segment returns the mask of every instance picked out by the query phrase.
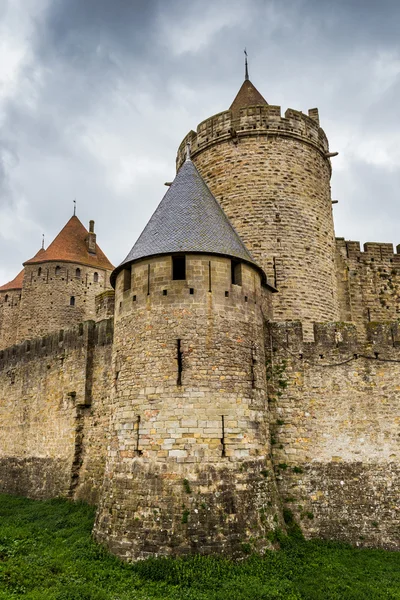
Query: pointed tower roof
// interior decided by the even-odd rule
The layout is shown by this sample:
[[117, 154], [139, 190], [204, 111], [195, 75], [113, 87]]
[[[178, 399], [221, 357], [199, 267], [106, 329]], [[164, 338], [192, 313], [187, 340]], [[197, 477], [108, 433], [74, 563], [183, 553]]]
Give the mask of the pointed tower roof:
[[89, 233], [77, 217], [74, 214], [46, 250], [42, 249], [31, 259], [25, 262], [24, 265], [48, 262], [71, 262], [98, 268], [110, 270], [114, 268], [110, 262], [97, 244], [95, 246], [95, 252], [89, 252], [87, 241]]
[[238, 92], [232, 104], [231, 103], [230, 109], [235, 117], [239, 115], [240, 109], [248, 106], [263, 105], [268, 105], [267, 101], [263, 97], [260, 93], [248, 78], [246, 78]]
[[0, 291], [19, 290], [23, 289], [22, 288], [23, 281], [24, 277], [24, 270], [23, 268], [20, 272], [14, 279], [0, 287]]
[[111, 275], [111, 282], [113, 286], [118, 273], [124, 266], [140, 259], [152, 256], [177, 253], [201, 253], [214, 254], [238, 258], [243, 261], [252, 264], [265, 276], [261, 268], [257, 265], [226, 215], [214, 197], [192, 161], [188, 157], [178, 172], [173, 182], [132, 249], [125, 259]]

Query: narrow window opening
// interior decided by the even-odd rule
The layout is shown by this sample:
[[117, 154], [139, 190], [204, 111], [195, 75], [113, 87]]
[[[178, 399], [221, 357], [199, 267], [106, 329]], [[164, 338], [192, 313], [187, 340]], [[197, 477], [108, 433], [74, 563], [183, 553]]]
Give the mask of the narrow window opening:
[[181, 386], [182, 384], [182, 378], [183, 362], [182, 358], [181, 341], [179, 338], [177, 341], [177, 364], [178, 368], [177, 379], [177, 386]]
[[40, 277], [42, 272], [42, 268], [40, 266], [38, 269], [38, 277]]
[[248, 301], [248, 297], [246, 296], [245, 295], [244, 299], [247, 304]]
[[231, 263], [231, 283], [235, 285], [242, 285], [242, 266], [240, 262], [232, 260]]
[[254, 389], [256, 388], [255, 369], [256, 361], [257, 363], [255, 356], [254, 348], [252, 348], [251, 353], [251, 375], [252, 389]]
[[367, 317], [369, 322], [371, 321], [371, 317], [370, 310], [371, 309], [367, 308]]
[[79, 268], [77, 268], [75, 272], [75, 277], [79, 279], [81, 278], [81, 269]]
[[192, 296], [194, 293], [194, 288], [190, 288], [189, 292]]
[[229, 291], [225, 291], [225, 297], [229, 297]]
[[208, 264], [209, 274], [209, 290], [207, 291], [211, 292], [212, 291], [212, 287], [211, 270], [211, 262], [210, 260]]
[[61, 270], [60, 266], [56, 266], [55, 269], [55, 275], [57, 276], [59, 275]]
[[8, 300], [8, 294], [6, 294], [4, 300], [5, 304]]
[[147, 295], [150, 295], [150, 264], [148, 265], [147, 280]]
[[137, 297], [135, 296], [137, 295], [133, 295], [133, 299], [132, 297], [133, 302], [136, 302]]
[[75, 306], [75, 298], [76, 297], [72, 296], [70, 298], [70, 306]]
[[167, 294], [167, 289], [164, 289], [163, 291], [163, 295], [166, 296]]
[[225, 435], [225, 426], [224, 415], [222, 415], [221, 418], [221, 434], [222, 432], [221, 443], [222, 447], [221, 456], [224, 457], [226, 456], [226, 452]]
[[274, 286], [276, 289], [277, 285], [277, 272], [276, 263], [276, 259], [277, 258], [273, 257], [273, 263], [274, 281]]
[[186, 258], [183, 254], [183, 256], [176, 256], [172, 257], [172, 280], [186, 280]]
[[97, 283], [99, 279], [99, 276], [97, 272], [95, 272], [93, 276], [93, 279], [94, 283]]
[[124, 292], [130, 290], [131, 286], [131, 272], [130, 268], [128, 269], [124, 269], [123, 272], [123, 290]]
[[141, 419], [139, 414], [138, 416], [135, 424], [136, 432], [136, 446], [135, 450], [137, 455], [140, 456], [143, 454], [142, 449], [141, 451], [139, 447], [140, 439], [140, 423]]

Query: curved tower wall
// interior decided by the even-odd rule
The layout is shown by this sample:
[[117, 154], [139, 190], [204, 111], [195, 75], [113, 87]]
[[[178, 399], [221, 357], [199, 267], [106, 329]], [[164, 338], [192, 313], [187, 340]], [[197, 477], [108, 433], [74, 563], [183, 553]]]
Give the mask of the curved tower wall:
[[310, 110], [310, 117], [289, 108], [281, 118], [280, 107], [270, 105], [242, 108], [238, 118], [234, 120], [230, 110], [214, 116], [201, 123], [195, 132], [190, 132], [180, 146], [177, 159], [178, 168], [184, 159], [186, 142], [190, 141], [193, 161], [247, 246], [279, 291], [274, 298], [274, 320], [300, 320], [304, 322], [336, 320], [339, 316], [335, 277], [334, 256], [335, 245], [330, 188], [331, 164], [327, 155], [329, 151], [327, 138], [319, 126], [317, 109]]
[[69, 263], [60, 261], [26, 265], [19, 315], [17, 342], [43, 335], [55, 331], [68, 328], [83, 321], [96, 318], [95, 303], [95, 296], [110, 287], [109, 278], [110, 272], [102, 269], [87, 266], [77, 263]]
[[12, 290], [0, 291], [0, 350], [4, 349], [15, 344], [17, 339], [17, 329], [20, 312], [21, 296], [21, 289], [16, 289]]
[[260, 274], [252, 267], [242, 263], [242, 285], [231, 285], [231, 260], [219, 256], [189, 254], [186, 258], [186, 280], [172, 280], [172, 256], [163, 256], [137, 262], [117, 276], [113, 367], [115, 371], [112, 431], [103, 490], [94, 531], [96, 538], [121, 557], [132, 560], [153, 555], [223, 552], [237, 554], [243, 550], [242, 543], [251, 543], [259, 550], [269, 545], [266, 534], [276, 523], [278, 513], [276, 493], [269, 455], [268, 412], [266, 408], [266, 384]]

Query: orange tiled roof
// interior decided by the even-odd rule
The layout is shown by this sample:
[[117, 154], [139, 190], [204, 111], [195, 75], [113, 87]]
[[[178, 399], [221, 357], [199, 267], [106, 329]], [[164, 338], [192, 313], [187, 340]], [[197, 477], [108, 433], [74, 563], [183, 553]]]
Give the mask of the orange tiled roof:
[[89, 233], [77, 217], [73, 216], [67, 223], [46, 250], [40, 252], [32, 258], [24, 263], [24, 265], [48, 262], [71, 262], [113, 271], [113, 266], [96, 243], [96, 253], [89, 253], [87, 245], [87, 240]]
[[240, 109], [248, 106], [263, 105], [268, 105], [267, 101], [263, 97], [251, 82], [250, 80], [246, 79], [243, 83], [232, 104], [229, 109], [233, 112], [234, 116], [238, 116]]
[[22, 269], [18, 275], [11, 281], [7, 283], [0, 287], [0, 291], [17, 290], [23, 289], [22, 288], [22, 287], [24, 276], [24, 269]]

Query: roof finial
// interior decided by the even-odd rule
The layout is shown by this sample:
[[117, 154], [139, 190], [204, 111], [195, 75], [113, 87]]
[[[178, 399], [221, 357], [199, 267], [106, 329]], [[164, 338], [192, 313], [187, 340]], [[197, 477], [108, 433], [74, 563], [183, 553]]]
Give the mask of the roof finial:
[[186, 161], [190, 161], [191, 159], [191, 150], [190, 143], [191, 142], [187, 141], [186, 146]]
[[42, 237], [42, 244], [41, 248], [44, 249], [45, 239], [45, 235], [43, 232]]
[[74, 205], [73, 216], [76, 216], [76, 199], [74, 199], [73, 204]]
[[247, 51], [245, 47], [244, 51], [245, 57], [245, 80], [249, 80], [248, 67]]

